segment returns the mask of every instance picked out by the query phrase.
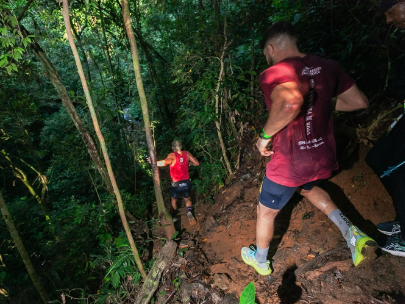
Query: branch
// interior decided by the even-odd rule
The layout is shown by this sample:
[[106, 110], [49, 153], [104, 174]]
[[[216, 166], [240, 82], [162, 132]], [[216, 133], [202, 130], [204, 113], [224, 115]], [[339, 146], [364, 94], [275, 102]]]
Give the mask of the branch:
[[22, 18], [23, 18], [25, 13], [34, 0], [29, 0], [24, 7], [22, 11], [17, 19], [20, 22]]

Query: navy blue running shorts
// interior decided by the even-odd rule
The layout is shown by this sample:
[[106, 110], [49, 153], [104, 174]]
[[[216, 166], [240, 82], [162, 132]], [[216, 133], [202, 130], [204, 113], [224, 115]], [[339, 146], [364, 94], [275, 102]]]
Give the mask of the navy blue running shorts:
[[184, 198], [189, 198], [190, 196], [191, 187], [191, 183], [190, 179], [186, 179], [188, 180], [184, 180], [176, 182], [172, 182], [171, 195], [174, 199], [178, 199], [182, 193]]
[[[259, 200], [261, 204], [271, 209], [277, 210], [281, 210], [287, 203], [293, 195], [294, 193], [299, 187], [292, 187], [284, 186], [276, 183], [270, 180], [265, 175], [260, 191]], [[319, 179], [314, 181], [306, 183], [299, 188], [306, 190], [310, 190], [321, 182], [323, 180]]]

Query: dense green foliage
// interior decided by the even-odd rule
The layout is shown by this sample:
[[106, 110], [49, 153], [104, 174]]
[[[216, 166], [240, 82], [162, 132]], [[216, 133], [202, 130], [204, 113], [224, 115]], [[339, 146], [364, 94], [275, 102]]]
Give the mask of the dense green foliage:
[[[285, 0], [261, 1], [176, 0], [172, 1], [138, 1], [130, 3], [134, 29], [137, 40], [158, 158], [165, 158], [175, 137], [200, 161], [200, 168], [191, 168], [194, 190], [208, 197], [232, 177], [222, 156], [225, 149], [232, 173], [238, 169], [243, 135], [254, 137], [251, 126], [260, 127], [267, 114], [258, 85], [258, 74], [267, 67], [257, 43], [265, 29], [275, 21], [286, 20], [294, 23], [300, 36], [300, 49], [339, 61], [343, 69], [353, 76], [372, 102], [372, 108], [380, 108], [379, 96], [386, 94], [394, 98], [403, 97], [404, 35], [384, 25], [384, 17], [372, 1], [299, 1]], [[34, 1], [25, 10], [27, 1], [0, 1], [0, 78], [0, 187], [30, 257], [52, 300], [59, 299], [62, 292], [86, 303], [105, 299], [109, 294], [119, 304], [129, 299], [140, 279], [119, 221], [116, 205], [90, 158], [82, 139], [29, 43], [35, 39], [53, 63], [70, 95], [76, 109], [93, 138], [95, 134], [66, 34], [57, 1]], [[118, 1], [70, 1], [70, 7], [76, 41], [99, 119], [126, 208], [139, 222], [146, 222], [153, 233], [137, 237], [146, 268], [150, 263], [150, 240], [159, 236], [154, 233], [156, 225], [152, 182], [149, 165], [145, 161], [147, 148], [129, 48]], [[14, 246], [9, 233], [2, 222], [0, 250], [0, 303], [40, 303], [39, 297]], [[343, 117], [346, 125], [352, 127], [370, 122], [371, 116], [360, 118], [352, 114]], [[17, 18], [32, 35], [24, 38], [18, 28]], [[42, 200], [45, 210], [28, 189], [27, 182]], [[27, 184], [22, 182], [15, 167], [26, 174]], [[167, 189], [169, 182], [162, 168], [163, 189]], [[224, 147], [219, 144], [218, 133], [222, 135]], [[49, 211], [50, 223], [44, 217]], [[164, 197], [169, 203], [169, 191]], [[134, 228], [138, 234], [144, 230]]]

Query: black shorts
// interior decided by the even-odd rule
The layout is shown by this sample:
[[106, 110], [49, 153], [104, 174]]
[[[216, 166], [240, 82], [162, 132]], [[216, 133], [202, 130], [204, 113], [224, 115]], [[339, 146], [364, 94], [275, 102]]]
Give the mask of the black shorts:
[[188, 180], [184, 180], [176, 182], [172, 182], [171, 195], [172, 198], [177, 199], [179, 198], [182, 193], [184, 198], [188, 198], [190, 197], [191, 187], [191, 183], [190, 179], [186, 179]]
[[[270, 180], [265, 175], [260, 191], [259, 200], [261, 204], [271, 209], [277, 210], [281, 210], [287, 203], [293, 195], [294, 193], [299, 187], [293, 187], [284, 186], [276, 183]], [[309, 182], [301, 186], [300, 187], [305, 190], [310, 190], [321, 182], [323, 180], [319, 179], [314, 181]]]

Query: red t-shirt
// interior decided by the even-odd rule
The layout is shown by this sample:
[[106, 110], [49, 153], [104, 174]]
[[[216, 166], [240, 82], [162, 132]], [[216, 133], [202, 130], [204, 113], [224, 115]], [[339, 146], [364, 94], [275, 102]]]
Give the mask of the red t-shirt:
[[189, 179], [189, 166], [188, 162], [189, 162], [188, 158], [187, 151], [182, 151], [181, 155], [176, 152], [172, 153], [176, 156], [176, 161], [174, 165], [170, 167], [170, 175], [172, 179], [173, 182], [175, 182]]
[[265, 102], [268, 110], [270, 111], [272, 101], [271, 94], [276, 86], [286, 82], [296, 82], [301, 93], [304, 97], [304, 103], [298, 116], [273, 137], [273, 148], [275, 152], [266, 166], [266, 176], [273, 182], [286, 186], [295, 187], [319, 179], [327, 179], [338, 166], [336, 158], [336, 147], [333, 132], [333, 121], [330, 109], [330, 102], [332, 98], [346, 91], [354, 85], [354, 80], [342, 71], [336, 62], [313, 55], [307, 55], [303, 58], [297, 57], [288, 58], [262, 72], [259, 78], [261, 88], [265, 96]]

